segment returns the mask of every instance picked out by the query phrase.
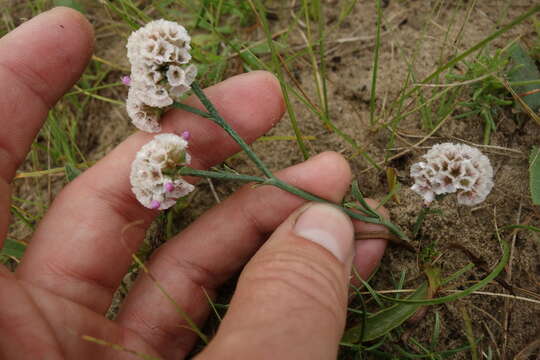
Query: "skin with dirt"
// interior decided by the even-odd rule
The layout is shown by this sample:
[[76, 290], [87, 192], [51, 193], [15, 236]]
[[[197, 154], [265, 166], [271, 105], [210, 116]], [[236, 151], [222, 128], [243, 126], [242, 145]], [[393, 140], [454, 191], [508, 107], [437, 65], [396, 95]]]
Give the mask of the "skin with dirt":
[[[507, 107], [496, 118], [497, 129], [491, 137], [490, 146], [480, 148], [491, 160], [495, 174], [495, 187], [486, 202], [474, 207], [457, 206], [456, 197], [451, 195], [431, 206], [443, 213], [427, 215], [418, 235], [411, 241], [416, 253], [397, 246], [389, 247], [379, 269], [369, 283], [376, 290], [392, 290], [401, 271], [406, 271], [405, 289], [413, 289], [424, 280], [422, 264], [429, 260], [447, 276], [473, 262], [477, 267], [443, 290], [464, 289], [487, 275], [502, 256], [495, 228], [518, 223], [540, 226], [538, 208], [531, 204], [528, 186], [528, 154], [533, 145], [540, 145], [540, 126], [516, 108]], [[398, 194], [399, 203], [392, 200], [385, 205], [390, 211], [392, 220], [410, 235], [422, 205], [422, 199], [410, 189], [409, 169], [432, 144], [443, 142], [464, 142], [470, 144], [483, 144], [483, 121], [477, 116], [453, 118], [466, 110], [457, 108], [432, 136], [418, 146], [411, 147], [430, 133], [421, 126], [419, 111], [402, 119], [397, 130], [399, 135], [391, 150], [387, 149], [390, 132], [382, 127], [370, 127], [370, 94], [376, 22], [374, 2], [359, 2], [339, 28], [335, 27], [340, 10], [329, 0], [325, 9], [327, 32], [326, 63], [329, 110], [330, 119], [338, 128], [353, 138], [378, 162], [406, 150], [410, 151], [385, 165], [395, 168], [402, 187]], [[531, 0], [515, 1], [479, 1], [469, 15], [469, 3], [451, 2], [436, 9], [432, 1], [392, 1], [383, 1], [383, 22], [376, 96], [378, 123], [384, 123], [391, 103], [398, 98], [408, 72], [408, 61], [414, 57], [415, 79], [422, 79], [453, 56], [482, 40], [496, 28], [528, 10], [536, 2]], [[428, 308], [407, 335], [427, 345], [433, 331], [435, 310], [440, 315], [441, 333], [437, 350], [453, 349], [467, 344], [462, 306], [467, 308], [480, 351], [493, 350], [495, 358], [512, 358], [536, 340], [540, 332], [539, 278], [540, 272], [540, 250], [538, 234], [522, 230], [517, 232], [505, 231], [499, 234], [513, 246], [511, 260], [505, 271], [481, 291], [499, 294], [510, 294], [535, 299], [536, 303], [489, 295], [472, 295], [457, 301]], [[382, 199], [389, 191], [385, 172], [376, 170], [338, 135], [328, 131], [318, 118], [297, 100], [292, 99], [302, 135], [315, 137], [306, 142], [310, 155], [329, 150], [340, 152], [348, 158], [361, 189], [367, 197]], [[88, 109], [79, 120], [78, 146], [89, 161], [98, 160], [134, 130], [123, 108], [91, 99]], [[177, 214], [176, 230], [180, 230], [216, 203], [216, 196], [223, 199], [240, 185], [213, 180], [214, 195], [208, 182], [202, 181], [188, 208]], [[128, 69], [124, 53], [126, 33], [105, 30], [100, 15], [104, 10], [96, 6], [91, 19], [97, 29], [96, 55]], [[302, 155], [294, 141], [281, 140], [255, 142], [254, 149], [274, 171], [303, 161]], [[17, 180], [15, 196], [30, 200], [43, 199], [44, 194], [55, 195], [63, 184], [63, 177]], [[294, 63], [290, 73], [313, 101], [317, 102], [317, 93], [311, 63], [307, 58]], [[526, 44], [532, 44], [537, 35], [529, 21], [494, 40], [490, 49], [504, 48], [519, 35]], [[272, 33], [288, 29], [291, 9], [279, 1], [268, 2], [273, 15], [269, 17]], [[227, 164], [241, 173], [252, 174], [257, 172], [242, 154], [228, 160]], [[267, 136], [294, 134], [287, 116]], [[155, 247], [165, 239], [158, 223], [149, 235], [149, 247]], [[100, 94], [113, 99], [124, 99], [127, 91], [121, 87], [103, 90]], [[306, 44], [296, 29], [289, 36], [290, 48], [301, 48]], [[27, 229], [14, 224], [9, 236], [19, 240], [29, 234]], [[235, 57], [230, 63], [226, 75], [230, 76], [241, 71], [241, 62]], [[265, 37], [259, 28], [246, 30], [246, 39], [259, 40]], [[117, 82], [125, 72], [114, 70], [108, 74], [105, 83]], [[452, 357], [458, 359], [471, 358], [466, 350]], [[531, 349], [528, 359], [538, 355], [540, 350]], [[114, 317], [121, 295], [109, 314]], [[462, 73], [466, 69], [459, 63], [454, 70]], [[126, 284], [130, 283], [135, 273], [126, 275]], [[351, 315], [350, 325], [356, 324], [358, 319]], [[32, 205], [26, 205], [25, 211], [33, 213]], [[382, 348], [392, 354], [391, 344]], [[408, 342], [411, 352], [419, 350]], [[229, 295], [225, 292], [222, 303], [226, 302]], [[25, 169], [32, 169], [30, 159]], [[376, 309], [372, 300], [367, 305]], [[342, 358], [349, 358], [345, 349]], [[449, 295], [444, 291], [435, 296]]]

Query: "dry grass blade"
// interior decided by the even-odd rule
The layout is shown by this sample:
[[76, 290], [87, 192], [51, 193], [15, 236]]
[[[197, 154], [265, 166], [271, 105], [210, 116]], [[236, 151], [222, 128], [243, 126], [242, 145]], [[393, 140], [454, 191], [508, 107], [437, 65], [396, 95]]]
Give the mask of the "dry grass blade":
[[117, 351], [122, 352], [133, 355], [134, 357], [145, 360], [161, 360], [161, 358], [149, 355], [135, 351], [136, 350], [129, 349], [117, 344], [111, 343], [102, 339], [100, 339], [87, 335], [82, 335], [81, 338], [86, 341], [91, 342], [103, 346], [111, 348]]

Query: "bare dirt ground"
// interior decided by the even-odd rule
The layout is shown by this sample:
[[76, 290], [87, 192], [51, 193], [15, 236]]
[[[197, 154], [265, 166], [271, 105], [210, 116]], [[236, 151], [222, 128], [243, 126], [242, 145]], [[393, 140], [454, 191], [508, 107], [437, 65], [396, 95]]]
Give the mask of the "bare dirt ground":
[[[428, 247], [438, 252], [436, 263], [448, 276], [472, 261], [478, 267], [453, 289], [461, 289], [486, 276], [501, 257], [501, 250], [495, 234], [496, 226], [523, 223], [540, 226], [539, 210], [531, 204], [528, 187], [528, 151], [540, 142], [540, 126], [522, 113], [508, 109], [497, 118], [498, 129], [492, 137], [491, 146], [482, 149], [492, 162], [495, 172], [495, 187], [485, 203], [472, 208], [457, 205], [455, 197], [449, 196], [435, 205], [443, 214], [428, 216], [418, 237], [412, 243], [418, 250], [415, 254], [401, 247], [390, 246], [371, 284], [376, 290], [395, 289], [393, 279], [406, 269], [406, 288], [413, 288], [422, 281], [421, 254]], [[467, 17], [467, 6], [448, 5], [434, 16], [430, 14], [433, 1], [407, 1], [385, 0], [384, 16], [386, 21], [383, 31], [377, 93], [378, 109], [382, 108], [397, 97], [407, 74], [406, 59], [420, 46], [414, 67], [419, 79], [435, 70], [441, 57], [446, 60], [454, 53], [453, 45], [462, 51], [489, 35], [497, 26], [525, 12], [535, 0], [511, 1], [510, 7], [505, 0], [479, 0], [468, 22], [462, 27], [462, 20]], [[351, 136], [378, 161], [383, 161], [388, 137], [387, 130], [370, 131], [369, 120], [370, 87], [376, 18], [373, 3], [360, 2], [340, 28], [328, 34], [328, 92], [331, 118], [337, 127]], [[486, 351], [490, 346], [496, 358], [512, 358], [540, 336], [540, 306], [536, 303], [496, 296], [475, 294], [451, 303], [430, 307], [425, 318], [411, 328], [412, 335], [424, 343], [428, 342], [432, 332], [434, 312], [438, 312], [441, 318], [441, 337], [439, 349], [452, 349], [467, 343], [461, 307], [465, 306], [471, 316], [474, 334], [479, 341], [479, 349]], [[418, 113], [402, 120], [399, 128], [402, 138], [397, 141], [393, 155], [410, 148], [408, 153], [392, 161], [389, 165], [395, 168], [403, 187], [399, 194], [400, 203], [392, 201], [387, 204], [393, 220], [410, 234], [422, 205], [421, 198], [410, 190], [409, 168], [432, 144], [451, 141], [481, 144], [483, 136], [481, 118], [448, 119], [433, 136], [416, 148], [410, 147], [429, 133], [421, 128]], [[498, 294], [512, 294], [538, 300], [540, 271], [538, 234], [526, 231], [512, 232], [507, 231], [500, 234], [512, 244], [512, 257], [505, 271], [482, 291]], [[326, 130], [319, 120], [300, 103], [294, 102], [302, 134], [316, 137], [307, 143], [312, 154], [328, 150], [337, 151], [349, 158], [355, 175], [365, 196], [381, 199], [389, 192], [385, 174], [374, 169], [338, 136]], [[90, 110], [79, 119], [80, 129], [79, 146], [89, 160], [98, 160], [133, 130], [123, 109], [93, 100]], [[303, 161], [295, 141], [258, 141], [254, 147], [274, 171]], [[128, 66], [123, 54], [125, 41], [117, 32], [97, 32], [98, 43], [96, 54], [117, 64]], [[184, 211], [178, 228], [182, 228], [216, 202], [207, 182], [202, 182], [188, 210]], [[531, 25], [527, 22], [493, 42], [492, 48], [502, 48], [519, 35], [525, 43], [533, 41], [535, 34]], [[304, 91], [314, 97], [316, 93], [311, 69], [308, 61], [295, 65], [294, 73]], [[26, 196], [28, 189], [47, 189], [47, 179], [18, 181], [18, 196]], [[285, 28], [290, 16], [289, 10], [279, 8], [271, 25], [275, 31]], [[214, 181], [217, 195], [222, 199], [237, 188], [237, 184]], [[242, 173], [255, 172], [240, 155], [227, 163]], [[290, 123], [286, 118], [267, 135], [292, 135]], [[327, 26], [337, 20], [337, 10], [327, 0]], [[108, 97], [122, 99], [126, 89], [103, 91]], [[459, 43], [450, 45], [442, 40], [446, 37], [453, 40], [460, 31], [464, 33]], [[536, 349], [523, 359], [540, 359], [540, 351]], [[304, 44], [297, 34], [291, 37], [294, 46]], [[122, 71], [110, 74], [110, 82], [117, 81]], [[98, 26], [102, 25], [98, 12], [91, 20]], [[58, 190], [61, 180], [52, 182], [53, 194]], [[255, 31], [249, 37], [263, 39], [262, 33]], [[453, 358], [469, 358], [469, 352], [463, 352]], [[232, 76], [239, 67], [231, 66], [228, 74]], [[361, 37], [353, 41], [339, 41], [354, 37]], [[433, 19], [424, 24], [428, 15]], [[277, 8], [281, 2], [273, 1]]]

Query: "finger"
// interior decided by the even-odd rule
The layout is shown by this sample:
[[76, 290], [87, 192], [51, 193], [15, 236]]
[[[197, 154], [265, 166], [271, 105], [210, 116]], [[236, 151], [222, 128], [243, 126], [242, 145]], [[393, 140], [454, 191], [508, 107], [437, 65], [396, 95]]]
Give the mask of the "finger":
[[93, 46], [93, 31], [91, 26], [81, 14], [68, 8], [56, 8], [42, 14], [23, 24], [12, 32], [0, 39], [0, 94], [1, 127], [0, 140], [2, 151], [0, 159], [0, 173], [8, 182], [24, 158], [33, 139], [40, 127], [49, 109], [78, 79], [89, 61]]
[[[183, 310], [198, 324], [202, 324], [208, 313], [208, 302], [203, 289], [213, 296], [220, 285], [239, 270], [255, 252], [271, 232], [306, 200], [271, 186], [253, 186], [247, 185], [227, 200], [206, 213], [180, 234], [166, 243], [153, 257], [149, 266], [150, 271], [159, 283]], [[188, 353], [196, 339], [192, 331], [186, 329], [187, 323], [147, 276], [141, 276], [131, 290], [117, 318], [120, 323], [138, 333], [157, 349], [162, 349], [164, 358], [178, 358]], [[279, 172], [277, 176], [286, 182], [334, 202], [339, 202], [349, 188], [351, 175], [347, 161], [339, 154], [328, 152], [314, 157], [307, 161]]]
[[[105, 312], [109, 305], [113, 294], [131, 263], [131, 255], [139, 246], [149, 225], [157, 213], [140, 205], [131, 192], [129, 177], [131, 163], [140, 147], [151, 139], [153, 135], [139, 132], [129, 138], [93, 167], [78, 177], [61, 192], [39, 226], [18, 270], [18, 276], [98, 312]], [[267, 131], [280, 117], [284, 109], [278, 82], [269, 74], [262, 71], [234, 77], [205, 91], [228, 122], [248, 141], [252, 141]], [[180, 133], [188, 129], [192, 134], [191, 149], [193, 166], [198, 168], [220, 162], [239, 149], [230, 138], [223, 136], [220, 129], [208, 120], [180, 111], [173, 111], [164, 118], [164, 131]], [[192, 98], [191, 104], [196, 105]]]
[[[101, 359], [105, 360], [110, 359], [134, 359], [133, 354], [120, 350], [117, 346], [147, 355], [147, 358], [156, 358], [157, 352], [146, 344], [138, 335], [101, 316], [95, 314], [88, 309], [66, 299], [51, 294], [46, 290], [30, 285], [25, 282], [17, 281], [13, 273], [0, 266], [0, 286], [2, 293], [0, 300], [0, 359]], [[116, 346], [105, 346], [91, 341], [83, 336], [91, 337], [99, 341], [107, 342]]]
[[236, 290], [227, 313], [214, 339], [201, 355], [200, 359], [259, 359], [263, 358], [288, 359], [335, 359], [345, 324], [347, 304], [347, 292], [353, 255], [354, 231], [350, 218], [334, 206], [321, 204], [310, 204], [287, 219], [250, 261], [240, 276]]
[[0, 265], [0, 287], [2, 290], [0, 297], [0, 322], [0, 358], [5, 359], [33, 359], [37, 358], [44, 353], [50, 354], [50, 359], [60, 359], [60, 347], [55, 338], [49, 324], [42, 318], [38, 307], [34, 304], [29, 295], [15, 278], [12, 272]]
[[0, 193], [5, 194], [0, 197], [0, 240], [7, 229], [9, 184], [16, 170], [24, 159], [32, 141], [39, 130], [49, 109], [79, 78], [89, 60], [93, 46], [93, 31], [91, 26], [81, 14], [68, 8], [56, 8], [40, 15], [25, 23], [0, 39], [0, 119]]
[[[353, 275], [352, 283], [357, 286], [361, 284], [361, 282], [357, 277], [358, 274], [363, 280], [367, 280], [379, 264], [384, 254], [387, 244], [387, 240], [374, 238], [370, 239], [359, 240], [355, 242], [355, 255], [353, 263], [354, 269], [357, 271]], [[389, 233], [388, 229], [384, 226], [375, 224], [358, 221], [354, 221], [355, 232], [356, 236], [360, 235], [378, 233]], [[369, 206], [376, 210], [385, 218], [389, 218], [389, 211], [383, 207], [379, 207], [379, 203], [377, 201], [370, 199], [366, 199]]]
[[[379, 264], [384, 254], [387, 244], [387, 240], [383, 239], [369, 239], [367, 240], [360, 240], [355, 243], [355, 249], [354, 268], [359, 276], [366, 281], [377, 267]], [[360, 285], [361, 283], [354, 273], [352, 283], [355, 285]], [[357, 227], [355, 221], [355, 230]]]

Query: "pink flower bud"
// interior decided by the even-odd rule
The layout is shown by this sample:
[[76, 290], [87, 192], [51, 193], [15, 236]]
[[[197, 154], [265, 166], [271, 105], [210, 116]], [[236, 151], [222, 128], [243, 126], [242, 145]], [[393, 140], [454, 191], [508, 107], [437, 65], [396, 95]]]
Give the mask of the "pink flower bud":
[[129, 76], [125, 75], [127, 76], [122, 76], [121, 78], [121, 82], [126, 86], [130, 86], [131, 82], [131, 80], [130, 76]]
[[157, 208], [158, 210], [161, 205], [161, 203], [160, 202], [156, 200], [152, 200], [150, 204], [150, 209], [156, 210]]
[[182, 132], [181, 136], [184, 140], [188, 141], [189, 140], [191, 136], [190, 132], [186, 130], [187, 131]]
[[165, 191], [170, 193], [170, 192], [174, 191], [175, 187], [173, 183], [169, 182], [164, 184]]

